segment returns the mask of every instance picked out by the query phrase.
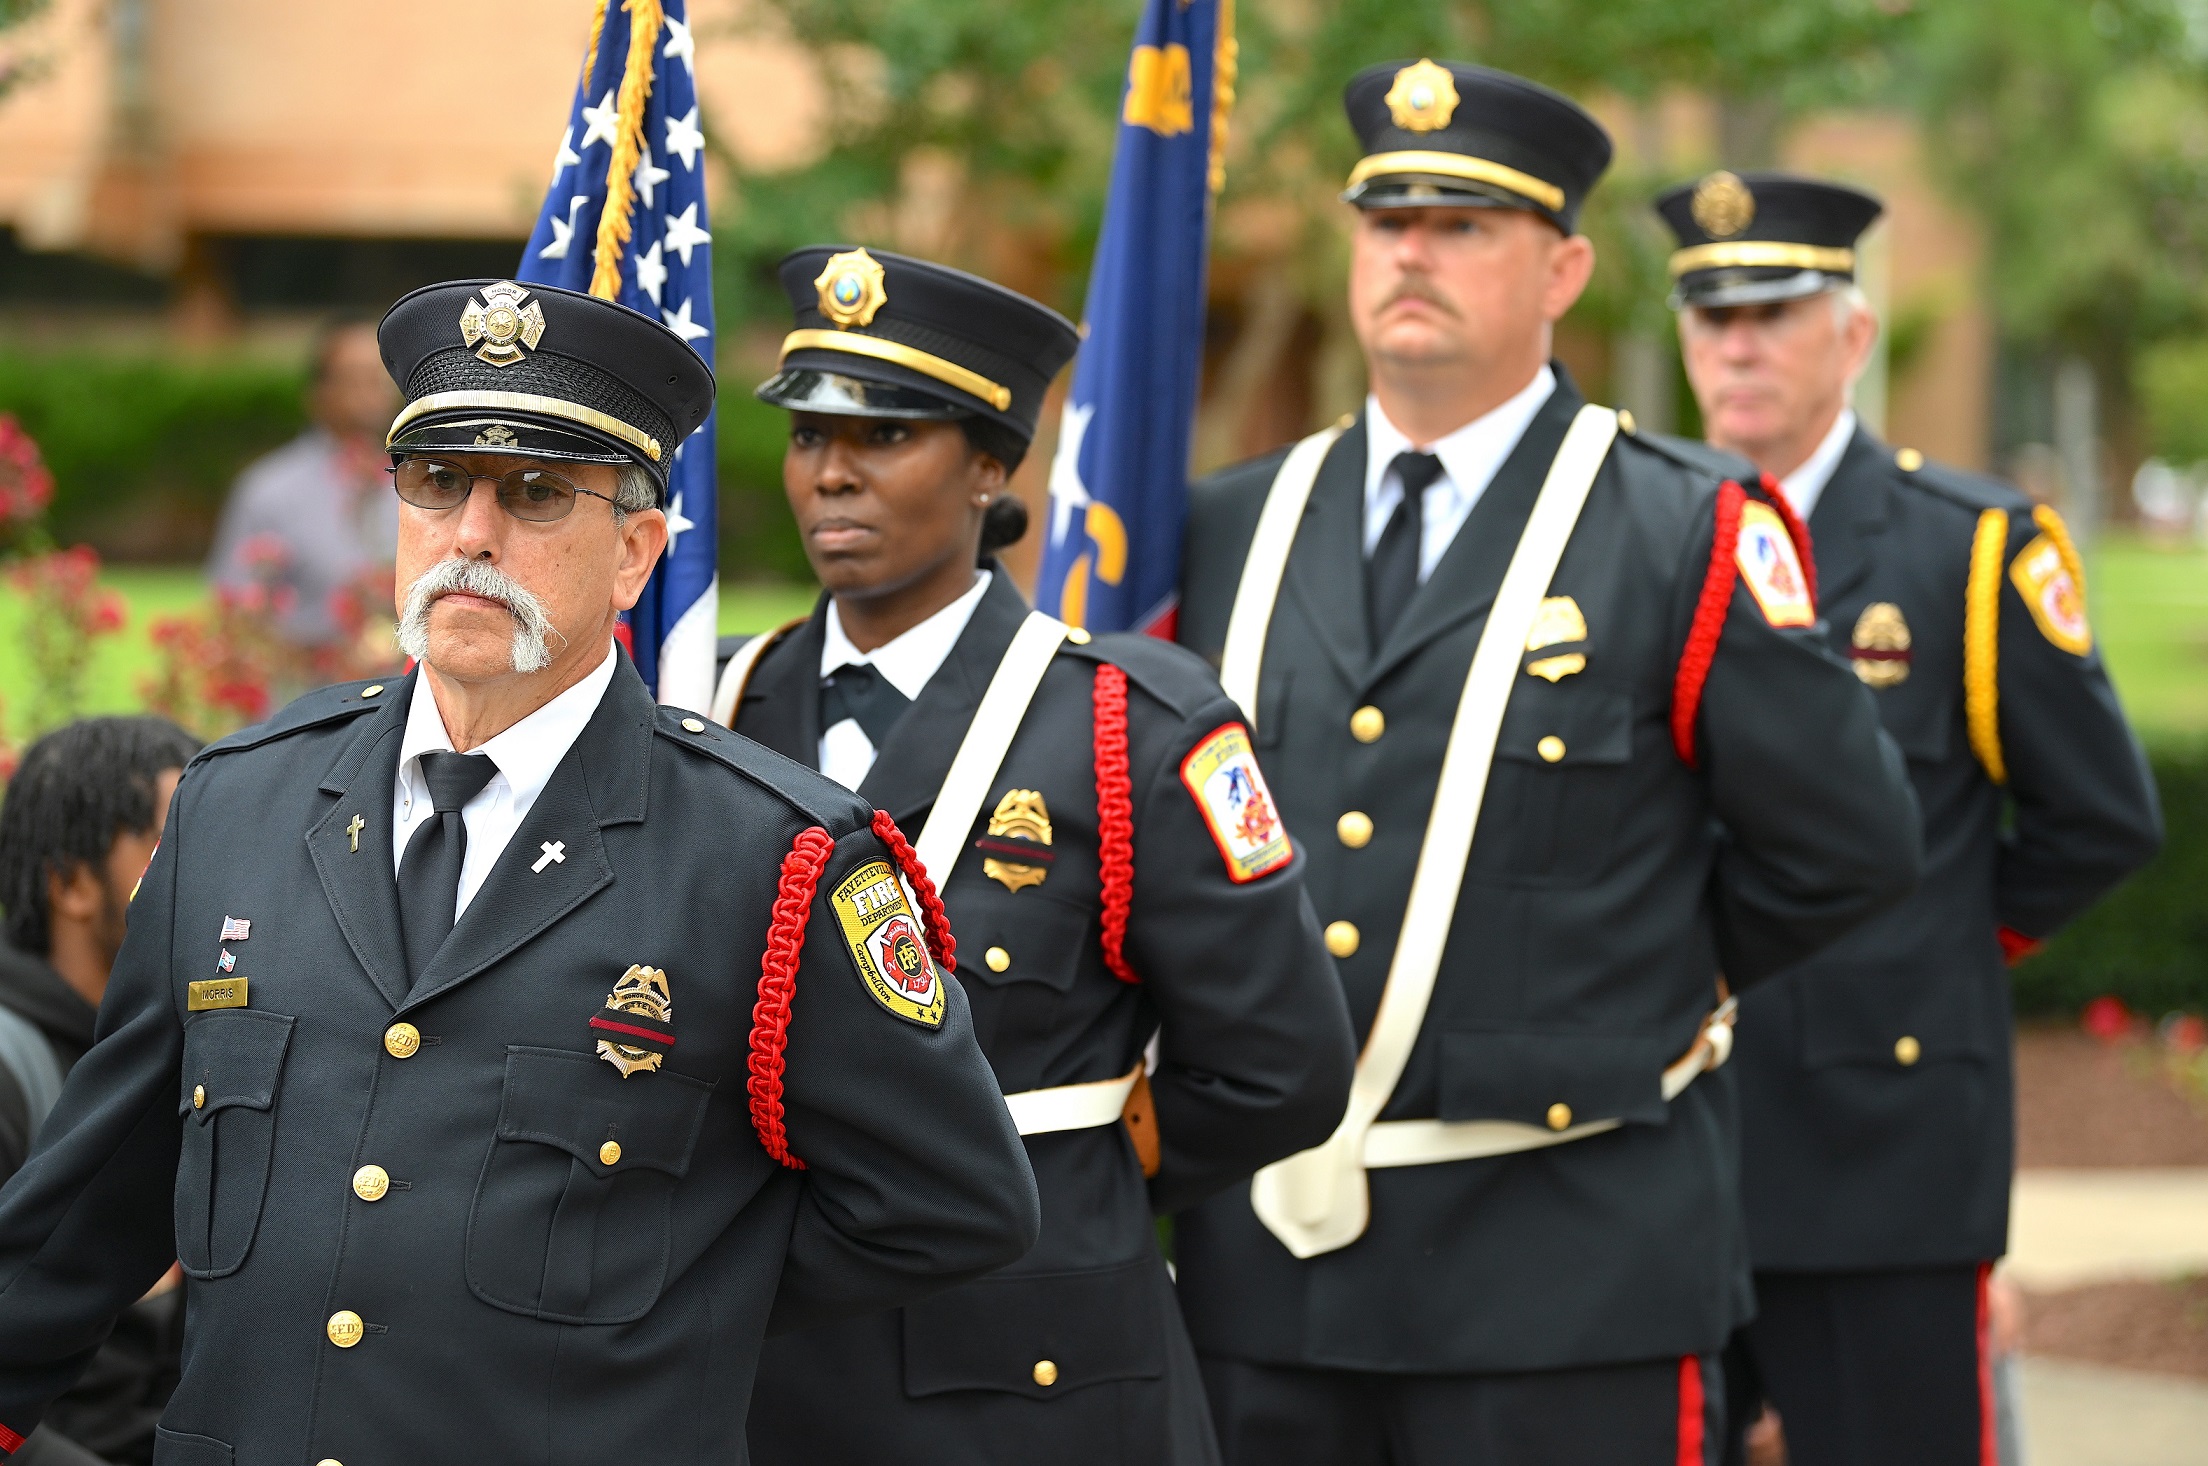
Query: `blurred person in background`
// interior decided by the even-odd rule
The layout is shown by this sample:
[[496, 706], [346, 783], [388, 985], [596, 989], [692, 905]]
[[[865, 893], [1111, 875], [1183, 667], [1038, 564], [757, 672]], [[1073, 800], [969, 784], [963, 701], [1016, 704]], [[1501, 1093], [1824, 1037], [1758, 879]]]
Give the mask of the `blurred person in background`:
[[264, 587], [273, 595], [279, 633], [304, 648], [344, 647], [353, 635], [336, 599], [392, 564], [397, 530], [397, 500], [388, 490], [384, 434], [400, 402], [383, 364], [372, 322], [345, 320], [329, 326], [317, 340], [308, 403], [312, 424], [293, 441], [254, 462], [240, 476], [224, 509], [208, 564], [209, 579], [225, 590]]
[[[0, 945], [0, 1182], [21, 1168], [39, 1124], [58, 1095], [64, 1076], [92, 1044], [98, 1008], [122, 942], [128, 898], [160, 839], [171, 795], [199, 742], [175, 724], [156, 717], [102, 717], [67, 725], [33, 744], [0, 804], [0, 904], [5, 910], [5, 940]], [[122, 1318], [77, 1387], [57, 1401], [44, 1425], [11, 1460], [36, 1466], [80, 1466], [101, 1460], [140, 1465], [152, 1461], [153, 1430], [176, 1377], [182, 1323], [181, 1294], [174, 1271]]]
[[1977, 1465], [1999, 1459], [2002, 1358], [2016, 1330], [1991, 1266], [2005, 1252], [2016, 1129], [2009, 967], [2081, 914], [2156, 853], [2162, 833], [2153, 781], [2108, 679], [2086, 614], [2084, 572], [2060, 516], [2008, 486], [1887, 446], [1857, 419], [1849, 398], [1879, 327], [1855, 281], [1856, 241], [1882, 210], [1879, 199], [1839, 184], [1779, 174], [1718, 172], [1668, 191], [1655, 205], [1679, 240], [1671, 264], [1685, 365], [1711, 444], [1749, 459], [1810, 527], [1822, 630], [1871, 692], [1884, 728], [1903, 752], [1924, 817], [1924, 878], [1909, 899], [1742, 997], [1734, 1051], [1742, 1126], [1742, 1186], [1758, 1310], [1728, 1351], [1727, 1398], [1737, 1429], [1775, 1405], [1791, 1466]]

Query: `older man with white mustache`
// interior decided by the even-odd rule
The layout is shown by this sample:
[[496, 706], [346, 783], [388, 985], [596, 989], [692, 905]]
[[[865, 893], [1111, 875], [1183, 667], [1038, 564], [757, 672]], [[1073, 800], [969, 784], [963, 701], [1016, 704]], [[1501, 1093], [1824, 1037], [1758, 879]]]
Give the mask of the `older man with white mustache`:
[[0, 1454], [17, 1448], [127, 1305], [177, 1258], [190, 1280], [184, 1368], [155, 1447], [164, 1465], [450, 1459], [523, 1460], [719, 1462], [738, 1452], [763, 1333], [890, 1306], [1013, 1261], [1037, 1235], [1034, 1180], [958, 988], [941, 903], [895, 824], [830, 782], [704, 720], [656, 706], [613, 634], [665, 546], [665, 465], [712, 405], [711, 372], [673, 332], [616, 304], [549, 288], [474, 280], [427, 288], [400, 300], [379, 328], [384, 360], [409, 398], [391, 431], [408, 678], [324, 689], [203, 754], [187, 771], [133, 908], [94, 1047], [77, 1068], [23, 1170], [0, 1195]]

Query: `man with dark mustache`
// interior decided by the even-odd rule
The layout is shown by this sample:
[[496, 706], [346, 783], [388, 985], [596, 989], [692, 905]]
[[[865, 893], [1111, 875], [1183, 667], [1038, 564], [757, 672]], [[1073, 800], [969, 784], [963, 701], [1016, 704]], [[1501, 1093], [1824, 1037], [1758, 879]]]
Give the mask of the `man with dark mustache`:
[[1363, 1044], [1348, 1110], [1331, 1140], [1178, 1217], [1179, 1290], [1230, 1466], [1483, 1466], [1540, 1462], [1662, 1466], [1715, 1459], [1722, 1386], [1714, 1357], [1748, 1306], [1728, 1053], [1729, 993], [1803, 957], [1906, 893], [1917, 869], [1918, 826], [1902, 767], [1860, 685], [1821, 643], [1807, 551], [1744, 464], [1637, 434], [1624, 415], [1588, 405], [1550, 350], [1553, 328], [1589, 281], [1594, 250], [1575, 222], [1611, 151], [1600, 125], [1564, 96], [1498, 71], [1420, 60], [1360, 72], [1345, 99], [1366, 154], [1353, 171], [1349, 307], [1372, 383], [1363, 413], [1283, 454], [1226, 470], [1191, 491], [1179, 637], [1218, 662], [1226, 688], [1250, 714]]
[[[134, 904], [93, 1047], [73, 1071], [28, 1163], [0, 1196], [0, 1451], [18, 1447], [127, 1305], [177, 1256], [188, 1279], [184, 1364], [155, 1446], [163, 1466], [440, 1460], [720, 1462], [737, 1451], [764, 1332], [890, 1306], [1017, 1259], [1039, 1227], [1033, 1178], [960, 992], [939, 967], [950, 945], [939, 902], [895, 824], [829, 781], [651, 698], [614, 636], [668, 539], [661, 502], [669, 460], [712, 405], [712, 374], [682, 338], [624, 306], [548, 287], [470, 280], [412, 292], [381, 323], [382, 356], [408, 400], [390, 429], [407, 677], [318, 691], [191, 761]], [[888, 954], [909, 979], [895, 1003], [884, 995]]]

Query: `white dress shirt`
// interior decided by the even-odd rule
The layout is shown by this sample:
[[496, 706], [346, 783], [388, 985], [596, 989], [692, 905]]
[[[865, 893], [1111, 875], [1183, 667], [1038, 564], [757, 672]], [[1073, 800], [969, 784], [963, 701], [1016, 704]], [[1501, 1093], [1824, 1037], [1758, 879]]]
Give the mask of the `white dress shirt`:
[[[619, 663], [608, 642], [608, 653], [597, 668], [539, 709], [469, 752], [491, 757], [499, 771], [460, 811], [467, 837], [457, 897], [456, 916], [464, 912], [556, 770], [601, 703]], [[396, 871], [415, 829], [436, 816], [419, 760], [422, 753], [454, 750], [425, 674], [416, 678], [395, 781], [393, 857]], [[534, 861], [540, 852], [528, 851], [516, 856]]]
[[[887, 683], [908, 698], [915, 701], [954, 647], [990, 583], [990, 573], [977, 571], [974, 585], [957, 600], [871, 652], [860, 652], [847, 636], [832, 598], [828, 608], [819, 672], [823, 680], [846, 665], [871, 665]], [[857, 790], [878, 755], [875, 746], [855, 719], [847, 718], [822, 731], [819, 746], [819, 770], [848, 789]]]
[[1790, 474], [1780, 481], [1780, 489], [1798, 516], [1806, 525], [1821, 494], [1830, 481], [1857, 428], [1858, 418], [1851, 407], [1843, 407], [1830, 430], [1810, 456]]
[[1422, 499], [1422, 536], [1419, 559], [1419, 581], [1425, 582], [1497, 472], [1556, 387], [1554, 372], [1546, 363], [1523, 390], [1493, 410], [1425, 448], [1415, 444], [1388, 419], [1375, 396], [1368, 396], [1365, 418], [1368, 448], [1365, 482], [1364, 554], [1370, 557], [1404, 493], [1401, 478], [1391, 467], [1398, 454], [1411, 451], [1430, 452], [1441, 460], [1443, 471], [1427, 488]]

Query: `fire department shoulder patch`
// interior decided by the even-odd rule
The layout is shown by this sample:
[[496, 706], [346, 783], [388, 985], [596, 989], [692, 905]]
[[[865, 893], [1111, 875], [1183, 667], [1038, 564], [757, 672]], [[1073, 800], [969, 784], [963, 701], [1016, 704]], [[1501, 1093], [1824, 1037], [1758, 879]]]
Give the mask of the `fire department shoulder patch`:
[[945, 1018], [946, 1000], [943, 978], [926, 949], [922, 927], [893, 868], [884, 860], [864, 863], [832, 891], [830, 901], [862, 981], [875, 1000], [892, 1014], [927, 1028], [940, 1028]]
[[1776, 628], [1813, 626], [1816, 616], [1806, 576], [1780, 515], [1767, 505], [1751, 499], [1743, 505], [1735, 557], [1739, 572], [1767, 621]]
[[1200, 741], [1181, 763], [1181, 778], [1196, 801], [1225, 862], [1230, 879], [1239, 884], [1255, 880], [1291, 862], [1293, 849], [1256, 761], [1246, 727], [1236, 722], [1225, 724]]
[[2043, 532], [2024, 547], [2010, 565], [2010, 578], [2042, 634], [2057, 647], [2076, 656], [2084, 657], [2092, 650], [2092, 634], [2086, 614], [2083, 591], [2056, 542]]

